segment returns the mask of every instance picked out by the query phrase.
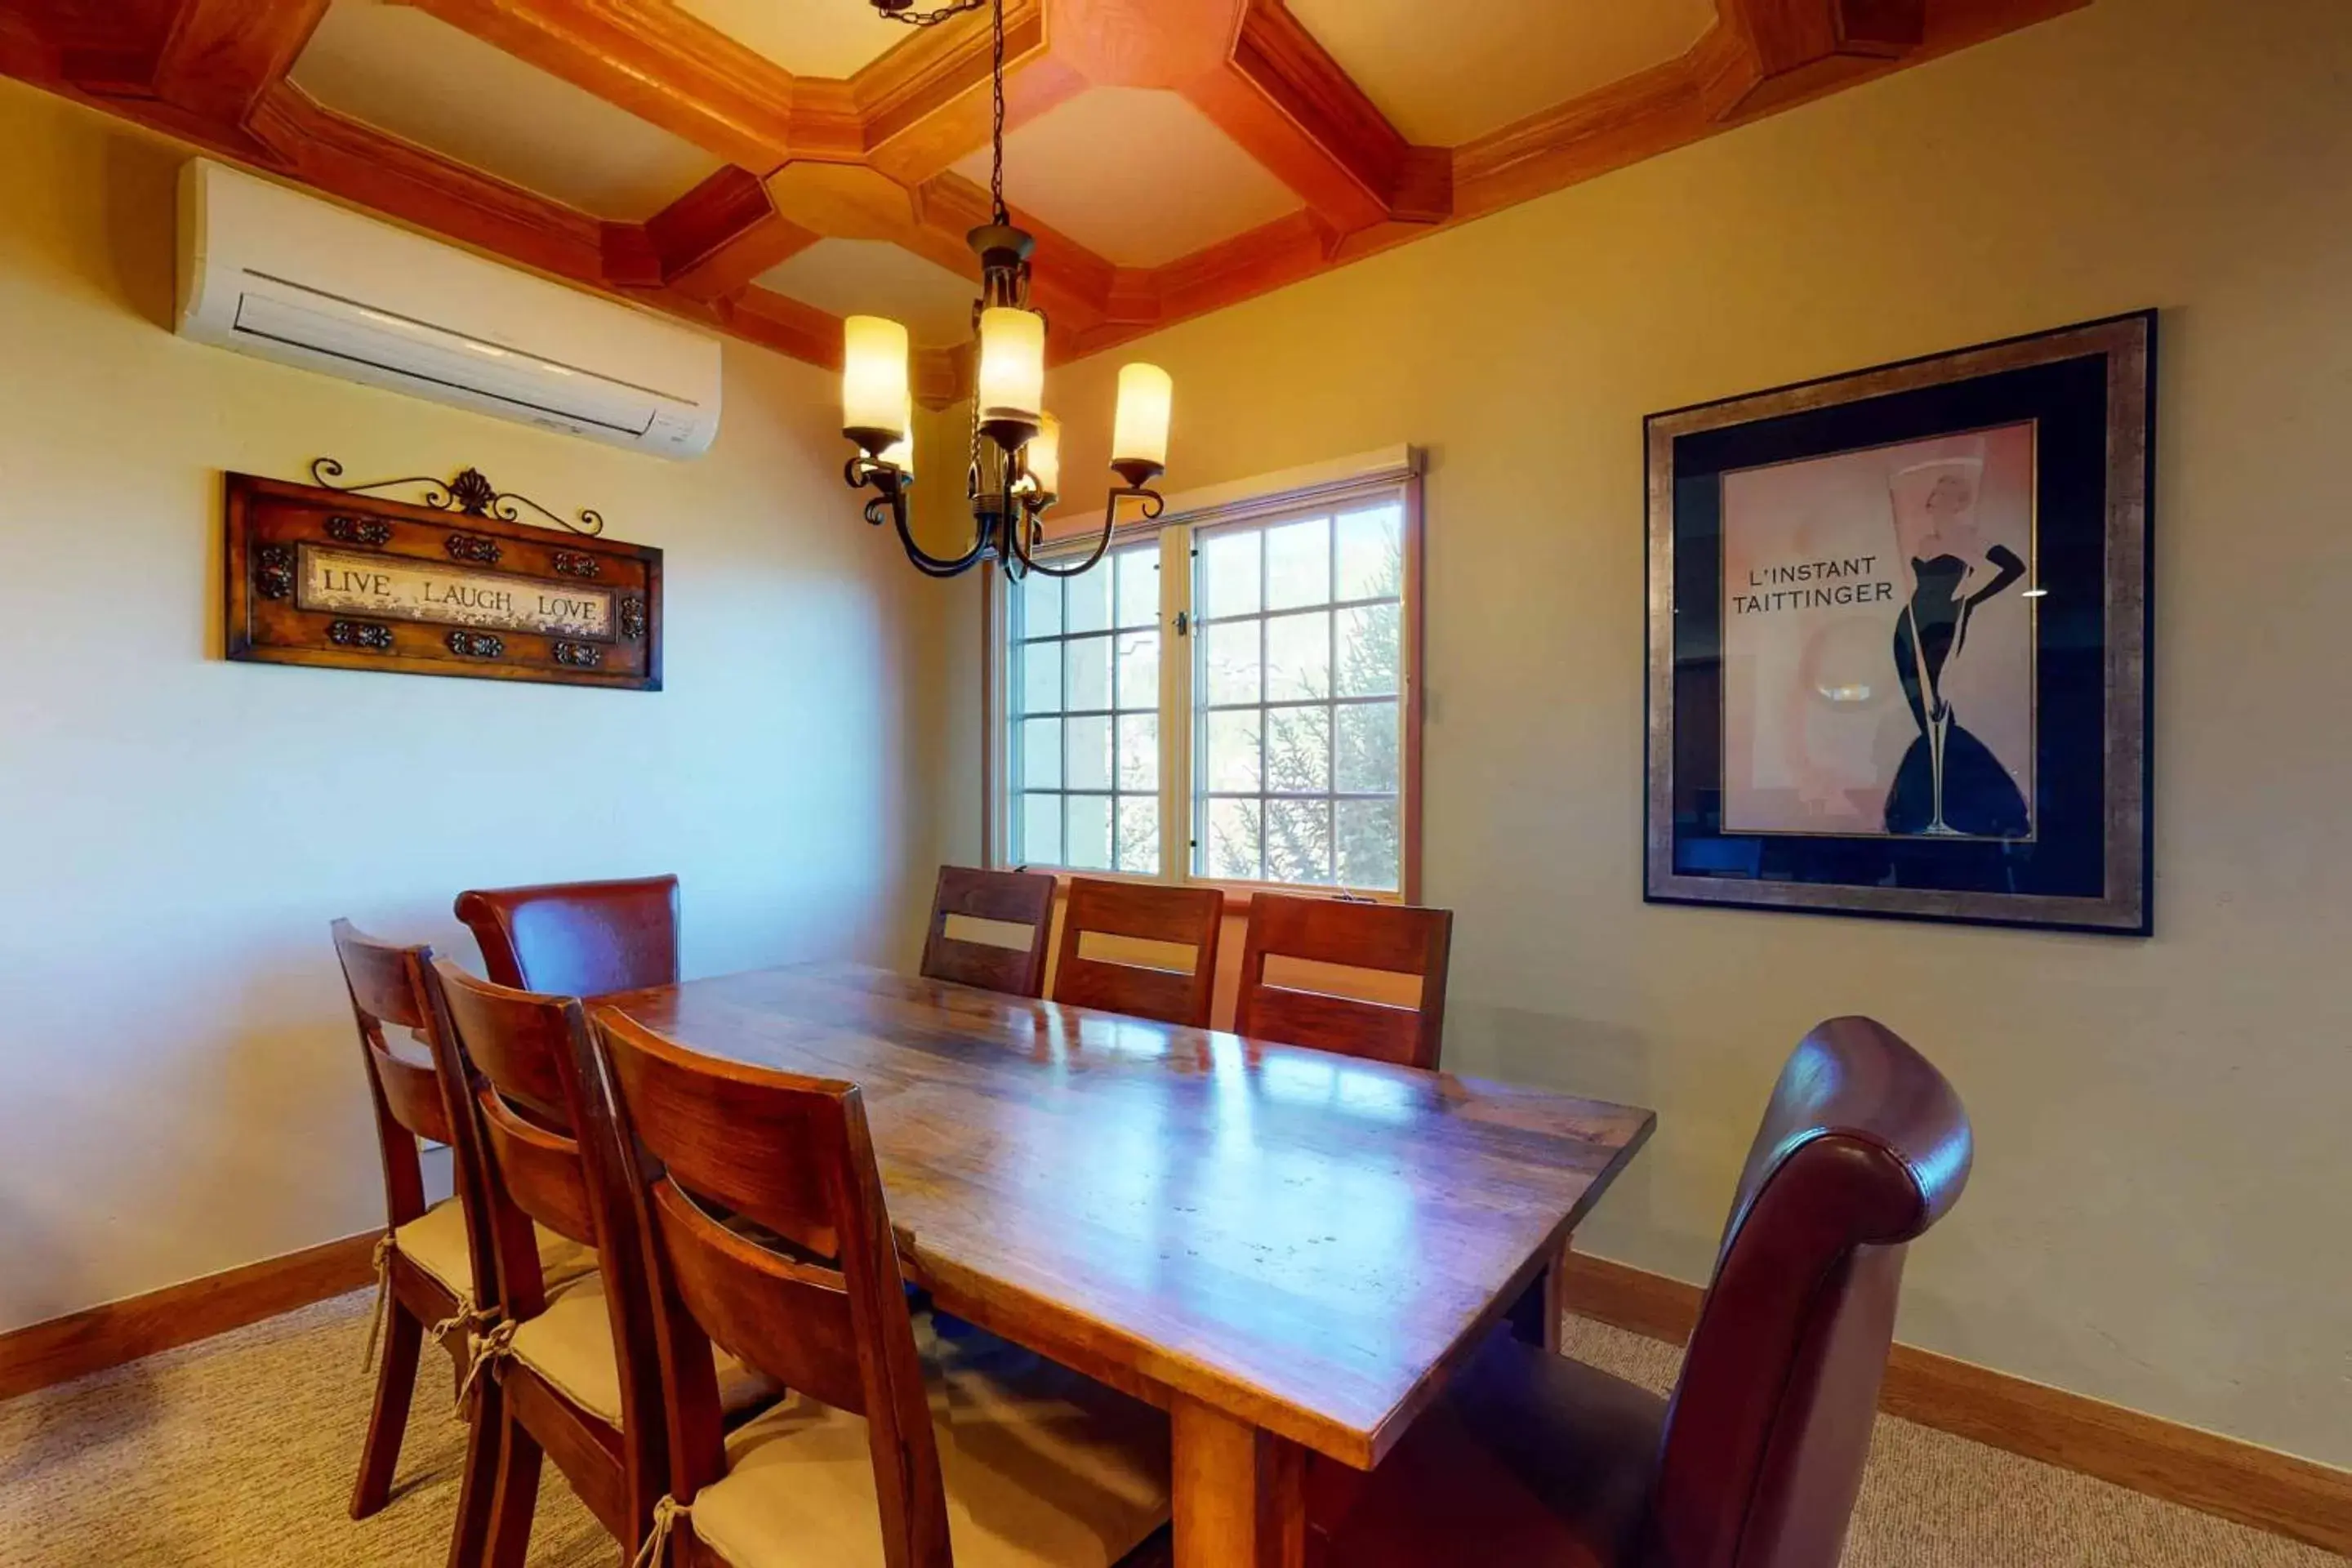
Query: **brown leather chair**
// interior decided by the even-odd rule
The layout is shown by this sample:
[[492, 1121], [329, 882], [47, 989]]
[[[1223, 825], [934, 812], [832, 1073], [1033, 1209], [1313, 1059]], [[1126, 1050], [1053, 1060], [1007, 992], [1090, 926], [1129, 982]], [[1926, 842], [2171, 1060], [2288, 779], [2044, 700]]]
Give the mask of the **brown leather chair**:
[[[1261, 893], [1252, 898], [1235, 1010], [1234, 1033], [1255, 1038], [1301, 1045], [1431, 1070], [1437, 1068], [1441, 1051], [1453, 915], [1450, 910]], [[1288, 959], [1412, 977], [1420, 980], [1418, 999], [1412, 1007], [1328, 993], [1297, 984], [1267, 983], [1265, 969], [1268, 959]]]
[[469, 890], [458, 895], [454, 912], [475, 934], [489, 977], [499, 984], [544, 994], [590, 996], [678, 982], [678, 879], [665, 877]]
[[1970, 1124], [1952, 1088], [1923, 1057], [1875, 1022], [1849, 1016], [1819, 1026], [1786, 1065], [1747, 1162], [1702, 1310], [1670, 1403], [1593, 1369], [1498, 1335], [1369, 1479], [1318, 1465], [1310, 1508], [1322, 1562], [1354, 1568], [1495, 1563], [1538, 1568], [1835, 1568], [1861, 1483], [1907, 1245], [1947, 1213], [1964, 1187], [1971, 1159]]
[[[857, 1087], [698, 1056], [608, 1006], [596, 1010], [597, 1058], [583, 1080], [609, 1104], [610, 1155], [636, 1206], [650, 1279], [670, 1429], [670, 1498], [646, 1563], [656, 1568], [823, 1568], [886, 1563], [910, 1568], [1106, 1568], [1159, 1550], [1152, 1537], [1170, 1517], [1169, 1426], [1160, 1412], [970, 1328], [952, 1333], [911, 1310], [860, 1092]], [[793, 1392], [767, 1414], [726, 1436], [709, 1367], [716, 1338]]]
[[[1040, 997], [1044, 987], [1056, 888], [1054, 877], [1041, 873], [994, 871], [941, 866], [919, 968], [923, 976], [1024, 997]], [[1027, 940], [1022, 947], [1002, 946], [949, 934], [949, 921], [956, 918], [1027, 928]]]
[[[1205, 1029], [1210, 1022], [1224, 899], [1221, 889], [1076, 879], [1070, 882], [1053, 984], [1054, 1001]], [[1087, 955], [1082, 949], [1087, 935], [1192, 949], [1190, 971], [1162, 968], [1145, 962]]]

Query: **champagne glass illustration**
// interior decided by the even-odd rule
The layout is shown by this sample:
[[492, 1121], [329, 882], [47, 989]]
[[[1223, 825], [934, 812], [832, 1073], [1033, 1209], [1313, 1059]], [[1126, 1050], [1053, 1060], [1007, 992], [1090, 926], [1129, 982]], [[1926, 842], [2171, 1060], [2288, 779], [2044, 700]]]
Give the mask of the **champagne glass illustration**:
[[[1888, 832], [1940, 837], [2023, 832], [2024, 801], [1979, 742], [1958, 726], [1947, 689], [1954, 667], [1964, 652], [1972, 612], [2022, 576], [2025, 564], [2005, 545], [1986, 542], [1977, 519], [1984, 468], [1983, 443], [1979, 440], [1957, 454], [1909, 465], [1890, 476], [1889, 492], [1898, 559], [1904, 563], [1911, 590], [1895, 627], [1894, 652], [1898, 676], [1920, 734], [1899, 769], [1886, 808]], [[1988, 763], [1998, 782], [1989, 780], [1981, 764], [1968, 769], [1971, 788], [1964, 826], [1954, 826], [1951, 776], [1956, 749], [1973, 763]]]

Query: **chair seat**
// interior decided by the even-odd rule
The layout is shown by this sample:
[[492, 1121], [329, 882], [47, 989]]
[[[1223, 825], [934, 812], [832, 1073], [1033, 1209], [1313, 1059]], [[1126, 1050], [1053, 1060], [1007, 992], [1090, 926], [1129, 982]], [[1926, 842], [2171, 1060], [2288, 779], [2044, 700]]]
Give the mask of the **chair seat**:
[[[603, 1274], [592, 1272], [551, 1295], [544, 1311], [519, 1325], [512, 1339], [511, 1353], [580, 1408], [617, 1429], [623, 1426], [623, 1407], [617, 1356]], [[721, 1350], [715, 1360], [720, 1402], [726, 1413], [740, 1413], [774, 1398], [782, 1392], [780, 1385]]]
[[[946, 1340], [920, 1317], [916, 1321], [944, 1480], [953, 1556], [958, 1568], [1111, 1568], [1170, 1517], [1170, 1443], [1166, 1418], [1157, 1411], [1002, 1341], [968, 1328]], [[866, 1420], [796, 1394], [728, 1438], [729, 1474], [694, 1497], [689, 1518], [698, 1539], [734, 1568], [879, 1568], [885, 1560]]]
[[1621, 1568], [1636, 1561], [1664, 1432], [1666, 1402], [1641, 1387], [1500, 1333], [1456, 1379], [1446, 1398], [1417, 1420], [1387, 1460], [1355, 1485], [1318, 1466], [1310, 1489], [1310, 1511], [1324, 1562], [1350, 1568], [1449, 1568], [1464, 1563], [1511, 1563], [1516, 1568]]
[[[432, 1206], [424, 1215], [394, 1229], [395, 1246], [401, 1254], [468, 1305], [473, 1300], [471, 1262], [463, 1210], [454, 1196]], [[594, 1251], [543, 1227], [537, 1228], [541, 1262], [547, 1287], [551, 1289], [593, 1271], [597, 1263]]]

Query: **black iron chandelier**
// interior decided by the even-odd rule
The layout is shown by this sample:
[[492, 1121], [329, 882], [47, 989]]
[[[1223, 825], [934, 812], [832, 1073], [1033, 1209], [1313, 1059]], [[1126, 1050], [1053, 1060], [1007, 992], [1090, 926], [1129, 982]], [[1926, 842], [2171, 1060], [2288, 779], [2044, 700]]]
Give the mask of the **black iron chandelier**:
[[992, 222], [971, 230], [967, 239], [980, 260], [982, 285], [972, 312], [978, 344], [970, 437], [967, 491], [974, 523], [972, 544], [960, 556], [936, 557], [916, 542], [908, 507], [915, 472], [908, 333], [904, 324], [883, 317], [851, 316], [845, 322], [844, 433], [858, 448], [844, 472], [849, 487], [875, 490], [864, 511], [870, 525], [891, 521], [912, 563], [929, 575], [951, 578], [992, 559], [1015, 581], [1031, 572], [1074, 576], [1096, 565], [1109, 546], [1122, 500], [1134, 499], [1146, 520], [1160, 516], [1164, 501], [1150, 486], [1165, 470], [1171, 393], [1169, 374], [1155, 365], [1130, 363], [1120, 371], [1110, 467], [1122, 481], [1108, 496], [1100, 535], [1084, 559], [1065, 566], [1040, 562], [1045, 514], [1059, 500], [1060, 425], [1043, 406], [1046, 317], [1029, 301], [1034, 237], [1012, 223], [1003, 197], [1004, 73], [1004, 0], [961, 0], [919, 12], [911, 0], [868, 0], [881, 16], [910, 26], [928, 26], [966, 12], [987, 8], [993, 14]]

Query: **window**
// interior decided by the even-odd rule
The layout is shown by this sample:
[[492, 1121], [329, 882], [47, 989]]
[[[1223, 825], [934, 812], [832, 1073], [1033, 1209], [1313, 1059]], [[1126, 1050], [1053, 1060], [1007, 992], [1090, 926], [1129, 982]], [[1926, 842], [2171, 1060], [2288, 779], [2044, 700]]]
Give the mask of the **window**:
[[992, 691], [1003, 718], [992, 742], [992, 846], [999, 864], [1191, 880], [1327, 887], [1388, 898], [1412, 896], [1412, 822], [1416, 802], [1418, 483], [1408, 452], [1345, 478], [1237, 487], [1238, 496], [1188, 507], [1177, 497], [1165, 521], [1120, 534], [1103, 563], [1074, 579], [1039, 575], [994, 592]]

